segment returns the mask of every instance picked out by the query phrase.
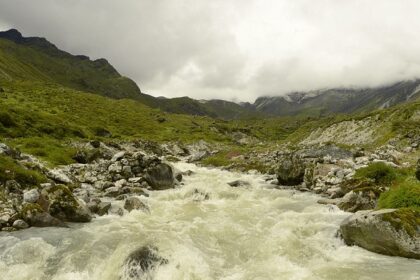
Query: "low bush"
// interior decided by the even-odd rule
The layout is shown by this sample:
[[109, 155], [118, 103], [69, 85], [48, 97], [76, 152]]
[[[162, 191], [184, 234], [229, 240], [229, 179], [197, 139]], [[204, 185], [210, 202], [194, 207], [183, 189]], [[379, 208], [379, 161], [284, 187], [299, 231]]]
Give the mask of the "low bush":
[[355, 178], [360, 179], [369, 179], [373, 180], [376, 184], [390, 184], [395, 180], [397, 179], [397, 173], [396, 169], [382, 162], [371, 163], [368, 167], [361, 168], [356, 171]]
[[420, 183], [413, 180], [407, 180], [404, 182], [402, 182], [393, 186], [389, 191], [382, 193], [379, 199], [378, 204], [378, 208], [410, 208], [420, 210]]

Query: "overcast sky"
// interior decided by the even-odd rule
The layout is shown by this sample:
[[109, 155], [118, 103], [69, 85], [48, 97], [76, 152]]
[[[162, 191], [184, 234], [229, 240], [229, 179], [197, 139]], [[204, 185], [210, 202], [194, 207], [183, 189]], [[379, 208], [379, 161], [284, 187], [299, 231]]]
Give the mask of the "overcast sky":
[[25, 36], [44, 36], [60, 48], [75, 54], [85, 54], [93, 58], [106, 57], [122, 74], [136, 80], [143, 92], [157, 96], [188, 96], [199, 99], [220, 98], [231, 100], [250, 101], [261, 95], [279, 95], [293, 91], [345, 86], [360, 87], [388, 84], [399, 80], [420, 77], [420, 0], [194, 0], [25, 0], [0, 0], [0, 29], [18, 28]]

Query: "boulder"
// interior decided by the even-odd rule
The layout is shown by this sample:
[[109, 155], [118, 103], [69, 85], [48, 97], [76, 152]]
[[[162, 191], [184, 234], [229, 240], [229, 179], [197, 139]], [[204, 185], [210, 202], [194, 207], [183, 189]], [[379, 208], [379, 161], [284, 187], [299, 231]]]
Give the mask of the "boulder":
[[160, 265], [167, 264], [168, 260], [158, 255], [158, 251], [156, 248], [149, 246], [143, 246], [130, 254], [126, 259], [124, 264], [124, 268], [123, 279], [143, 279], [144, 274], [149, 274], [147, 273]]
[[72, 158], [74, 160], [78, 163], [84, 164], [88, 163], [88, 156], [86, 152], [78, 150]]
[[420, 259], [420, 212], [408, 209], [384, 209], [375, 211], [360, 211], [345, 219], [340, 226], [340, 231], [344, 240], [347, 245], [356, 245], [373, 252], [393, 256], [397, 256], [409, 258]]
[[37, 202], [40, 197], [40, 193], [39, 195], [38, 189], [30, 189], [32, 190], [25, 191], [23, 194], [23, 200], [24, 202], [33, 203]]
[[13, 223], [13, 227], [17, 229], [25, 229], [29, 227], [29, 226], [24, 220], [18, 219], [19, 220], [15, 220]]
[[250, 183], [246, 181], [240, 180], [234, 180], [236, 181], [229, 182], [228, 185], [230, 185], [232, 187], [250, 186]]
[[60, 220], [52, 216], [48, 213], [43, 211], [43, 209], [37, 204], [31, 203], [27, 203], [22, 206], [22, 210], [20, 211], [20, 215], [24, 221], [28, 223], [30, 226], [37, 227], [66, 227], [66, 225]]
[[121, 160], [125, 155], [125, 151], [121, 151], [117, 153], [112, 157], [111, 161], [115, 162]]
[[59, 183], [69, 184], [72, 183], [72, 180], [65, 174], [60, 170], [58, 169], [52, 169], [54, 170], [50, 170], [46, 175], [51, 179]]
[[367, 210], [375, 208], [376, 204], [376, 198], [372, 197], [369, 193], [363, 191], [353, 192], [355, 191], [350, 191], [344, 195], [340, 201], [337, 205], [341, 210], [349, 212], [354, 212], [362, 210]]
[[108, 212], [111, 207], [112, 206], [110, 202], [100, 202], [97, 206], [97, 214], [100, 216], [104, 216], [102, 215], [108, 214]]
[[124, 209], [125, 209], [129, 212], [131, 212], [133, 210], [143, 210], [148, 212], [149, 210], [148, 206], [142, 202], [139, 198], [135, 197], [130, 197], [128, 198], [127, 198], [124, 205]]
[[145, 178], [148, 183], [151, 187], [152, 189], [157, 190], [163, 190], [173, 188], [175, 184], [172, 167], [169, 165], [165, 163], [160, 163], [156, 165], [148, 168], [145, 175]]
[[53, 216], [61, 220], [71, 222], [89, 222], [92, 218], [89, 209], [85, 206], [83, 202], [79, 201], [67, 187], [63, 185], [57, 185], [52, 187], [44, 189], [41, 194], [48, 199], [49, 203], [48, 212]]
[[301, 184], [304, 180], [305, 168], [304, 162], [300, 158], [300, 157], [295, 154], [290, 154], [282, 157], [278, 165], [276, 171], [277, 178], [280, 185], [292, 186]]

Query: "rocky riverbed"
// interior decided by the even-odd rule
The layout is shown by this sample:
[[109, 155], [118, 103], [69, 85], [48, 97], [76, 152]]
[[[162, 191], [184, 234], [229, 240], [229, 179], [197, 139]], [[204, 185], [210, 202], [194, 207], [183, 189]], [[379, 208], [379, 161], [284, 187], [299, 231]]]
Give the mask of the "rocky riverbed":
[[[192, 175], [192, 171], [179, 171], [168, 161], [174, 158], [194, 162], [215, 153], [215, 148], [203, 141], [186, 147], [175, 143], [159, 145], [148, 142], [137, 142], [106, 145], [95, 140], [89, 143], [73, 144], [81, 150], [74, 156], [78, 163], [51, 169], [33, 156], [21, 153], [1, 143], [0, 152], [25, 166], [43, 173], [49, 179], [37, 187], [24, 189], [16, 180], [6, 181], [2, 187], [2, 198], [0, 206], [0, 228], [4, 231], [14, 231], [32, 227], [66, 227], [68, 222], [84, 223], [105, 215], [120, 215], [133, 210], [151, 211], [139, 197], [149, 197], [153, 192], [181, 187], [185, 176]], [[415, 152], [417, 147], [413, 145], [402, 150], [390, 144], [369, 152], [360, 149], [350, 151], [331, 144], [319, 146], [304, 147], [294, 151], [282, 150], [269, 154], [254, 154], [254, 156], [270, 166], [271, 174], [264, 175], [266, 182], [276, 188], [315, 193], [320, 196], [318, 203], [332, 205], [348, 212], [357, 212], [354, 217], [343, 222], [340, 233], [347, 244], [360, 246], [379, 253], [420, 259], [420, 239], [418, 223], [419, 219], [418, 212], [404, 213], [404, 220], [395, 209], [388, 212], [388, 221], [380, 220], [381, 215], [374, 212], [379, 195], [388, 189], [370, 182], [353, 179], [356, 170], [378, 162], [398, 168], [409, 165], [402, 160], [407, 154]], [[248, 187], [250, 182], [234, 180], [228, 184], [233, 187]], [[365, 216], [375, 216], [375, 219], [364, 218], [363, 223], [359, 220]], [[379, 235], [383, 236], [383, 240], [370, 237]]]
[[124, 216], [114, 213], [101, 216], [95, 215], [90, 223], [67, 223], [68, 228], [58, 227], [41, 228], [33, 227], [22, 231], [0, 233], [0, 279], [16, 280], [109, 279], [180, 279], [303, 279], [336, 279], [337, 275], [344, 275], [346, 279], [415, 279], [420, 277], [417, 260], [392, 257], [373, 253], [356, 246], [347, 246], [337, 235], [340, 223], [351, 215], [336, 208], [318, 204], [319, 195], [308, 192], [281, 189], [267, 181], [268, 176], [260, 174], [249, 174], [202, 167], [192, 164], [177, 162], [174, 167], [184, 173], [183, 184], [170, 189], [148, 192], [149, 196], [131, 195], [147, 207], [129, 211], [124, 208], [125, 201], [110, 200], [112, 207], [122, 207]]

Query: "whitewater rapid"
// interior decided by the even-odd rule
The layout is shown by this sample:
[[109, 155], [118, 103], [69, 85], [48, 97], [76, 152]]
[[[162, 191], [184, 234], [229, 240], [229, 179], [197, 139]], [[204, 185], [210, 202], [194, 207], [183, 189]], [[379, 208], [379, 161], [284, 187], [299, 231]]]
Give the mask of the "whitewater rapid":
[[[140, 197], [150, 207], [150, 212], [134, 211], [127, 213], [122, 217], [110, 215], [97, 218], [89, 224], [71, 224], [69, 228], [33, 228], [13, 233], [0, 233], [0, 280], [24, 280], [52, 279], [56, 280], [101, 279], [123, 279], [124, 262], [128, 255], [139, 247], [150, 245], [158, 248], [159, 255], [167, 259], [168, 263], [159, 266], [145, 275], [144, 279], [221, 279], [225, 280], [248, 279], [252, 280], [273, 279], [376, 279], [387, 280], [402, 279], [409, 280], [420, 279], [420, 261], [376, 254], [357, 247], [348, 247], [335, 235], [341, 221], [348, 215], [334, 207], [316, 204], [318, 197], [312, 194], [276, 189], [265, 181], [262, 175], [251, 175], [198, 167], [191, 164], [179, 163], [175, 166], [182, 171], [193, 170], [194, 174], [184, 178], [185, 186], [171, 190], [151, 192], [150, 197]], [[249, 182], [251, 186], [234, 188], [226, 183], [239, 179]]]

